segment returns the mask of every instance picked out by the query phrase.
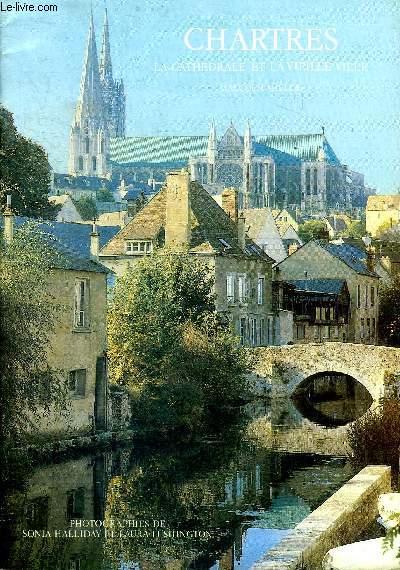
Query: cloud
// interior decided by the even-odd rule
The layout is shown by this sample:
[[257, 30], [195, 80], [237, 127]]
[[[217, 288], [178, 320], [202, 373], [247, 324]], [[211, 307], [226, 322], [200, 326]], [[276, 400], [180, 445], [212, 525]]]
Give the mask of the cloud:
[[20, 42], [14, 46], [7, 49], [2, 52], [2, 56], [7, 56], [16, 54], [30, 51], [34, 51], [38, 47], [39, 43], [38, 39], [34, 38]]

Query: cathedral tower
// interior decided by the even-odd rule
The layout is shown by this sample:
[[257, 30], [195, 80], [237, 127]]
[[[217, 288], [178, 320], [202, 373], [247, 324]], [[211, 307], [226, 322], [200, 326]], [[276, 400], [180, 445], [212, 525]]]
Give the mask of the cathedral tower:
[[105, 112], [102, 86], [100, 76], [93, 19], [93, 14], [91, 14], [87, 45], [81, 79], [80, 92], [70, 135], [70, 148], [69, 173], [74, 176], [91, 176], [106, 177], [110, 175], [109, 160], [109, 137], [106, 114]]
[[105, 9], [102, 44], [100, 60], [100, 76], [103, 92], [107, 124], [110, 137], [125, 137], [125, 97], [123, 81], [114, 81], [113, 77], [112, 68], [110, 44], [108, 18], [107, 9]]

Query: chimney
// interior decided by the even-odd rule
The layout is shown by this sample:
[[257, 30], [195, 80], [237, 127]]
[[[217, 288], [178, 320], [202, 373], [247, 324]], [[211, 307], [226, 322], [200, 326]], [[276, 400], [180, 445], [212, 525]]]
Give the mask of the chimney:
[[6, 198], [7, 202], [6, 203], [6, 207], [3, 213], [4, 225], [4, 239], [7, 244], [11, 243], [13, 239], [14, 229], [14, 215], [11, 206], [11, 195], [8, 194]]
[[375, 265], [376, 261], [375, 248], [371, 246], [370, 246], [366, 248], [366, 255], [367, 257], [366, 262], [368, 271], [373, 272], [375, 271]]
[[94, 220], [92, 227], [92, 231], [90, 235], [90, 258], [94, 261], [99, 261], [99, 254], [100, 244], [99, 239], [100, 235], [98, 231], [97, 230], [97, 226], [95, 221]]
[[237, 220], [238, 240], [238, 242], [240, 249], [244, 250], [245, 248], [246, 243], [245, 228], [245, 218], [243, 214], [244, 213], [241, 213]]
[[222, 193], [222, 207], [224, 210], [230, 217], [234, 222], [238, 222], [238, 197], [237, 190], [233, 188], [225, 188]]
[[166, 196], [166, 212], [165, 235], [165, 247], [180, 251], [189, 249], [191, 234], [191, 219], [190, 196], [190, 178], [187, 170], [183, 169], [179, 171], [172, 172], [167, 175]]
[[298, 250], [298, 243], [296, 242], [292, 243], [291, 243], [288, 248], [288, 256], [292, 255], [294, 253]]

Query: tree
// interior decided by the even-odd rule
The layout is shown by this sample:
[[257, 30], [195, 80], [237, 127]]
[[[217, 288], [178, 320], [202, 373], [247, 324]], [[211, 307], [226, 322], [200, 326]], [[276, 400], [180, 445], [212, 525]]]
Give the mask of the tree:
[[96, 196], [97, 201], [104, 202], [114, 202], [115, 200], [113, 195], [111, 191], [104, 187], [98, 190]]
[[80, 198], [73, 201], [79, 213], [83, 220], [95, 220], [98, 216], [98, 212], [95, 200], [90, 196], [81, 196]]
[[143, 190], [142, 190], [138, 196], [128, 207], [128, 214], [133, 217], [145, 206], [148, 200]]
[[46, 285], [51, 266], [56, 262], [57, 253], [34, 225], [26, 224], [15, 232], [13, 241], [9, 244], [0, 243], [0, 333], [2, 349], [0, 355], [0, 434], [5, 439], [14, 441], [24, 435], [26, 429], [32, 426], [39, 414], [48, 413], [52, 405], [60, 406], [64, 403], [65, 387], [57, 371], [50, 369], [46, 363], [49, 337], [54, 327], [57, 313], [61, 308], [58, 300], [54, 299]]
[[312, 239], [318, 239], [325, 236], [327, 233], [327, 228], [325, 222], [321, 220], [311, 220], [303, 223], [299, 225], [299, 229], [298, 232], [299, 236], [304, 242], [308, 242]]
[[355, 239], [363, 238], [366, 234], [366, 230], [365, 221], [359, 220], [353, 220], [344, 231], [339, 234], [341, 237], [345, 237]]
[[14, 212], [19, 215], [47, 219], [54, 219], [60, 207], [49, 203], [48, 198], [50, 183], [50, 168], [46, 153], [42, 147], [18, 133], [13, 120], [13, 115], [0, 105], [0, 125], [1, 133], [0, 166], [1, 177], [0, 188], [0, 204], [4, 205], [6, 201], [6, 195], [11, 193]]
[[213, 406], [232, 403], [240, 398], [244, 387], [245, 358], [228, 326], [216, 312], [212, 292], [213, 283], [208, 266], [188, 255], [179, 255], [156, 253], [143, 259], [118, 280], [109, 314], [109, 360], [111, 381], [128, 387], [137, 399], [139, 416], [150, 421], [155, 429], [172, 428], [178, 426], [190, 430], [201, 424]]
[[378, 321], [379, 333], [380, 338], [388, 344], [392, 346], [400, 346], [400, 274], [393, 276], [389, 283], [381, 286], [379, 297], [379, 317]]

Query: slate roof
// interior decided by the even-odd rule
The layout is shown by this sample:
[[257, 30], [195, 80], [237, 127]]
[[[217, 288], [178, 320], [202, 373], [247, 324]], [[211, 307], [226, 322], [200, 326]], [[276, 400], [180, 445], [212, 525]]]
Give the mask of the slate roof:
[[[110, 140], [110, 159], [117, 164], [161, 164], [178, 167], [186, 164], [190, 157], [204, 156], [207, 152], [208, 136], [153, 136], [114, 138]], [[253, 151], [256, 156], [272, 156], [278, 164], [295, 165], [304, 160], [317, 160], [320, 147], [324, 150], [327, 162], [332, 165], [340, 165], [340, 162], [323, 134], [311, 134], [289, 135], [264, 135], [252, 137], [253, 141]]]
[[314, 292], [322, 294], [339, 295], [343, 289], [346, 285], [346, 281], [341, 279], [301, 279], [297, 280], [285, 280], [286, 283], [293, 285], [296, 291]]
[[[90, 234], [92, 230], [91, 224], [83, 224], [67, 222], [45, 221], [39, 221], [29, 218], [16, 216], [14, 219], [15, 228], [20, 227], [29, 222], [37, 223], [37, 227], [40, 231], [49, 236], [49, 243], [53, 247], [61, 254], [60, 263], [56, 268], [70, 269], [103, 273], [107, 273], [110, 271], [101, 264], [90, 259]], [[119, 227], [107, 226], [102, 226], [98, 228], [100, 236], [100, 247], [104, 246], [118, 231]], [[0, 227], [3, 227], [3, 217], [0, 217]]]
[[142, 192], [147, 196], [154, 193], [154, 189], [152, 187], [145, 183], [140, 183], [138, 182], [134, 184], [134, 187], [129, 189], [123, 198], [124, 200], [128, 201], [132, 201], [137, 199], [138, 197]]
[[353, 246], [349, 245], [345, 243], [341, 244], [336, 244], [319, 240], [316, 240], [317, 243], [332, 255], [338, 258], [348, 266], [359, 274], [376, 277], [379, 275], [375, 272], [372, 272], [367, 269], [367, 257], [366, 252]]
[[[218, 253], [244, 255], [238, 243], [237, 225], [217, 203], [201, 185], [191, 182], [190, 187], [191, 221], [192, 219], [190, 253]], [[166, 189], [164, 186], [135, 216], [101, 251], [101, 255], [125, 255], [125, 241], [130, 239], [139, 240], [151, 239], [158, 240], [163, 243], [166, 219]], [[261, 258], [272, 263], [272, 259], [267, 255], [250, 239], [246, 239], [246, 255]], [[228, 248], [219, 240], [223, 239], [229, 246]]]
[[54, 187], [66, 190], [70, 189], [73, 190], [87, 190], [96, 191], [103, 188], [112, 189], [119, 185], [117, 180], [110, 180], [93, 176], [75, 176], [59, 173], [54, 173]]

